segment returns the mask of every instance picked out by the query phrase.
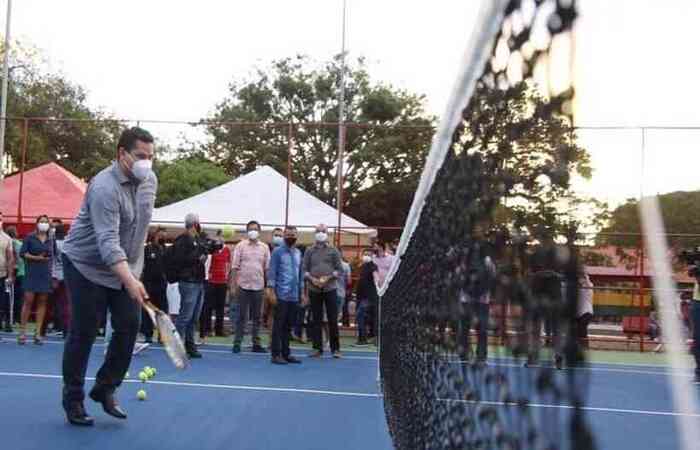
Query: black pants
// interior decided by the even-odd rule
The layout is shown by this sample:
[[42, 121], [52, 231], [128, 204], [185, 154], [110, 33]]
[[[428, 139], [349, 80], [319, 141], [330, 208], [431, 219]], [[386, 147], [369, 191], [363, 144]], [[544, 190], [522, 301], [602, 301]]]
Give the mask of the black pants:
[[295, 314], [297, 314], [297, 302], [291, 302], [279, 300], [274, 308], [273, 324], [271, 341], [271, 351], [272, 357], [280, 357], [287, 358], [290, 356], [289, 337], [291, 327], [294, 321]]
[[131, 299], [125, 289], [117, 290], [98, 285], [86, 279], [73, 265], [67, 257], [63, 254], [63, 262], [66, 285], [69, 290], [72, 309], [72, 317], [69, 334], [65, 344], [63, 358], [63, 396], [65, 401], [83, 401], [85, 376], [91, 350], [97, 334], [98, 318], [98, 311], [108, 308], [111, 313], [111, 321], [113, 328], [113, 333], [105, 359], [96, 376], [96, 387], [110, 392], [120, 386], [130, 364], [133, 350], [139, 328], [140, 308], [137, 302]]
[[337, 291], [333, 290], [328, 292], [309, 292], [313, 321], [312, 331], [313, 347], [318, 351], [323, 352], [322, 329], [324, 305], [328, 319], [328, 328], [331, 352], [335, 352], [340, 350], [339, 337], [336, 292]]
[[223, 336], [224, 332], [223, 327], [224, 311], [226, 303], [227, 284], [216, 284], [208, 283], [206, 287], [204, 306], [200, 318], [200, 336], [208, 336], [212, 329], [212, 313], [215, 313], [215, 332], [216, 336]]
[[488, 341], [489, 309], [489, 304], [473, 301], [465, 306], [465, 312], [462, 320], [461, 327], [463, 335], [460, 339], [466, 350], [466, 356], [471, 356], [472, 352], [472, 347], [469, 342], [470, 338], [470, 331], [475, 321], [477, 324], [477, 346], [476, 357], [477, 361], [486, 361], [487, 357]]
[[[167, 286], [165, 282], [151, 282], [148, 281], [144, 282], [145, 288], [150, 298], [151, 303], [159, 309], [167, 313], [169, 312], [168, 302], [166, 294]], [[152, 340], [154, 332], [154, 326], [152, 321], [145, 309], [142, 309], [141, 320], [141, 332], [148, 341]]]
[[585, 313], [577, 318], [576, 321], [577, 336], [580, 341], [580, 345], [584, 348], [588, 348], [588, 328], [591, 321], [593, 317], [593, 315], [589, 313]]

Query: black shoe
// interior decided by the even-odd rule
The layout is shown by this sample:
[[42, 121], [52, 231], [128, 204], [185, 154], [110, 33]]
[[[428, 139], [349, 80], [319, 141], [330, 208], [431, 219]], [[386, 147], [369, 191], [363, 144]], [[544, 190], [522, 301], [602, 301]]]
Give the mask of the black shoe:
[[302, 362], [298, 359], [292, 356], [287, 356], [289, 357], [284, 358], [287, 363], [292, 364], [301, 364]]
[[271, 359], [271, 363], [273, 364], [282, 365], [287, 365], [288, 363], [289, 362], [280, 356], [276, 356]]
[[233, 353], [236, 354], [241, 352], [241, 348], [240, 344], [234, 344], [232, 350]]
[[119, 419], [127, 419], [127, 414], [118, 404], [113, 393], [99, 388], [96, 385], [89, 394], [89, 397], [97, 403], [101, 403], [105, 413]]
[[148, 345], [153, 344], [153, 340], [152, 337], [147, 337], [144, 341], [144, 343], [148, 344], [150, 344]]
[[563, 357], [560, 355], [556, 355], [555, 358], [555, 365], [556, 369], [561, 370], [562, 370], [563, 366]]
[[78, 426], [93, 426], [94, 422], [93, 418], [88, 415], [85, 410], [82, 402], [68, 402], [64, 401], [63, 404], [67, 419], [70, 424]]
[[251, 350], [254, 353], [260, 353], [264, 354], [269, 352], [265, 349], [265, 348], [258, 344], [254, 344]]
[[187, 349], [187, 354], [190, 359], [200, 359], [204, 356], [195, 348], [193, 348], [188, 350]]

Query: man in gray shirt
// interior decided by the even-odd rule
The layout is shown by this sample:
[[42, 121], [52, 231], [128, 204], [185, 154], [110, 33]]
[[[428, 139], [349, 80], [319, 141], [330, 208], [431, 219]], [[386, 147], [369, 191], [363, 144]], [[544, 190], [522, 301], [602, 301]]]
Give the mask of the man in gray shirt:
[[337, 280], [343, 271], [341, 259], [339, 252], [328, 244], [327, 225], [321, 224], [316, 227], [315, 244], [304, 253], [303, 270], [304, 276], [308, 287], [313, 319], [312, 332], [313, 345], [315, 350], [310, 356], [316, 358], [320, 357], [323, 352], [322, 328], [324, 305], [328, 319], [328, 329], [331, 351], [335, 358], [341, 358], [338, 327]]
[[154, 152], [153, 137], [145, 130], [136, 127], [123, 131], [117, 145], [118, 159], [94, 177], [89, 185], [80, 210], [65, 241], [63, 249], [63, 266], [66, 285], [70, 293], [72, 320], [63, 355], [63, 405], [69, 422], [74, 425], [91, 426], [94, 422], [83, 407], [85, 374], [91, 349], [97, 334], [98, 314], [107, 308], [111, 314], [111, 322], [114, 330], [103, 365], [98, 371], [95, 384], [89, 395], [94, 401], [101, 403], [105, 413], [124, 420], [126, 415], [114, 398], [115, 389], [120, 386], [129, 366], [140, 323], [140, 312], [143, 303], [148, 297], [143, 285], [139, 280], [143, 265], [145, 239], [151, 219], [157, 188], [157, 179], [151, 168]]

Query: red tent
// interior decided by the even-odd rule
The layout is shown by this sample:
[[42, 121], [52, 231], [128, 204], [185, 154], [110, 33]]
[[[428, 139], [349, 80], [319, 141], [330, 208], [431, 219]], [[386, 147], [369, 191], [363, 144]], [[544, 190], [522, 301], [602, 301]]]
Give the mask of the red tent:
[[18, 173], [4, 179], [0, 193], [0, 209], [3, 213], [5, 224], [17, 224], [21, 234], [32, 229], [37, 216], [45, 214], [52, 218], [59, 218], [68, 224], [74, 219], [78, 212], [86, 190], [87, 184], [65, 169], [55, 163], [49, 163], [27, 171], [23, 175]]

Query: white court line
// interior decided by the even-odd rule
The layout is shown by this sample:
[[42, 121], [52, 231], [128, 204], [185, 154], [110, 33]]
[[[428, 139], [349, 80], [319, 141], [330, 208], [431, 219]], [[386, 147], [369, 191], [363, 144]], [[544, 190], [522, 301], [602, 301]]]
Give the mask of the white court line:
[[[372, 393], [350, 392], [293, 388], [277, 387], [213, 384], [185, 382], [164, 381], [150, 380], [148, 384], [188, 387], [197, 387], [234, 390], [277, 392], [299, 393], [323, 395], [374, 398], [380, 398], [381, 394]], [[0, 372], [0, 376], [28, 378], [57, 379], [62, 379], [61, 375], [55, 375], [28, 373], [4, 372]], [[143, 383], [139, 380], [125, 379], [123, 383]], [[95, 377], [85, 377], [86, 380], [94, 381]]]
[[[214, 350], [203, 348], [199, 345], [198, 349], [201, 353], [224, 354], [233, 354], [229, 349], [228, 351], [222, 350]], [[364, 360], [371, 360], [375, 361], [379, 358], [368, 356], [349, 356], [344, 353], [341, 359]], [[256, 356], [270, 356], [270, 353], [265, 353], [241, 352], [237, 355]], [[165, 349], [160, 345], [151, 344], [145, 351], [152, 349], [164, 351]], [[44, 344], [64, 345], [64, 341], [51, 341], [45, 340]], [[310, 348], [298, 347], [289, 347], [294, 350], [303, 350], [310, 351]], [[106, 344], [96, 343], [94, 347], [104, 348]], [[205, 344], [208, 345], [213, 345], [224, 346], [223, 344]], [[300, 356], [299, 352], [294, 355]]]
[[[609, 365], [615, 365], [635, 367], [656, 367], [667, 370], [661, 371], [614, 368], [602, 367], [568, 367], [564, 370], [571, 370], [600, 372], [623, 373], [646, 375], [652, 375], [675, 376], [690, 378], [694, 377], [694, 374], [687, 372], [679, 372], [683, 369], [692, 370], [687, 368], [673, 368], [666, 366], [651, 366], [610, 363]], [[348, 356], [346, 353], [341, 359], [356, 360], [364, 360], [375, 361], [379, 358], [368, 356]], [[489, 366], [506, 367], [522, 367], [522, 364], [504, 363], [497, 363], [489, 358]], [[218, 350], [213, 350], [200, 347], [199, 351], [203, 353], [220, 354], [232, 354], [232, 351]], [[260, 357], [269, 356], [269, 353], [264, 354], [249, 352], [242, 352], [238, 355]], [[470, 364], [470, 362], [448, 359], [447, 362], [461, 365]], [[164, 347], [157, 345], [152, 345], [148, 348], [163, 351]], [[57, 341], [44, 341], [48, 344], [63, 345], [63, 342]], [[498, 356], [493, 359], [500, 360], [506, 359], [515, 360], [515, 358]], [[104, 348], [104, 344], [97, 344], [94, 346]], [[297, 350], [310, 350], [308, 349], [296, 347]], [[302, 354], [296, 353], [293, 355], [303, 357]], [[209, 345], [223, 345], [221, 344], [206, 344]]]
[[[383, 398], [382, 394], [306, 389], [275, 387], [215, 384], [161, 381], [149, 381], [150, 384], [186, 387], [195, 387], [232, 390], [272, 392], [296, 393], [348, 397], [373, 398]], [[640, 410], [585, 406], [580, 409], [585, 411], [655, 416], [666, 416], [700, 418], [700, 413], [688, 413], [669, 411]], [[60, 375], [39, 374], [33, 373], [0, 372], [0, 376], [23, 378], [54, 379], [63, 379]], [[440, 401], [503, 406], [521, 407], [518, 403], [510, 402], [482, 401], [448, 399], [442, 399]], [[571, 410], [575, 407], [568, 405], [562, 405], [531, 403], [526, 406], [533, 408], [545, 408]], [[124, 380], [125, 383], [142, 383], [138, 380], [130, 380]], [[94, 377], [86, 377], [86, 380], [94, 380]]]

